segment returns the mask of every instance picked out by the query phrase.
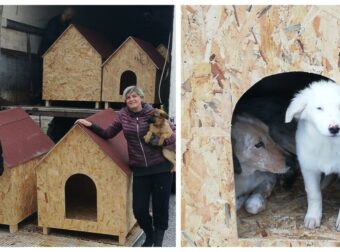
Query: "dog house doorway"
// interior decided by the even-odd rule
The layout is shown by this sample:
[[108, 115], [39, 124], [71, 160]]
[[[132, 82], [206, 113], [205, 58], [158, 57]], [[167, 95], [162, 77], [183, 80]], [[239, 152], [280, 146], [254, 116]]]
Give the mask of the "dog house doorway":
[[[255, 215], [247, 212], [244, 207], [240, 208], [237, 212], [237, 226], [239, 238], [250, 239], [256, 238], [275, 239], [314, 239], [319, 240], [336, 239], [336, 233], [335, 224], [339, 209], [340, 195], [339, 196], [340, 187], [339, 183], [333, 183], [328, 187], [322, 191], [323, 203], [323, 215], [320, 228], [313, 230], [304, 229], [304, 218], [307, 208], [307, 200], [302, 177], [296, 156], [293, 155], [296, 160], [288, 165], [295, 168], [287, 174], [278, 176], [276, 184], [267, 202], [265, 209], [261, 212]], [[320, 75], [303, 72], [289, 72], [266, 77], [255, 84], [241, 97], [236, 105], [233, 115], [233, 120], [235, 120], [236, 116], [242, 114], [254, 116], [269, 126], [269, 134], [273, 136], [272, 128], [283, 129], [279, 127], [287, 127], [282, 131], [285, 134], [290, 131], [290, 136], [294, 140], [296, 125], [285, 124], [285, 112], [289, 104], [295, 93], [307, 87], [311, 82], [321, 80], [330, 80]], [[275, 138], [275, 142], [281, 145], [277, 140]], [[288, 140], [283, 137], [283, 141]], [[236, 168], [236, 161], [234, 165]]]
[[137, 83], [137, 77], [135, 73], [132, 71], [128, 70], [124, 72], [123, 72], [120, 79], [120, 95], [122, 95], [126, 87], [127, 88], [129, 86], [135, 86]]
[[74, 174], [67, 179], [65, 186], [65, 214], [66, 218], [73, 219], [93, 221], [97, 221], [97, 190], [95, 184], [91, 178], [83, 174]]

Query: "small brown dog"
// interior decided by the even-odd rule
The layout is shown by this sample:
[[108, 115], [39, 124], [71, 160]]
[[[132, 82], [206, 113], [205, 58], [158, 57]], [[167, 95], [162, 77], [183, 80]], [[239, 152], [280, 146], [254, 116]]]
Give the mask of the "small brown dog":
[[[170, 138], [173, 132], [167, 120], [168, 116], [166, 112], [162, 110], [158, 109], [155, 109], [153, 113], [153, 121], [149, 126], [149, 130], [145, 136], [144, 137], [145, 142], [148, 143], [153, 141], [156, 140], [156, 144], [160, 146], [163, 145], [165, 139]], [[162, 151], [165, 158], [169, 160], [173, 165], [172, 173], [174, 171], [175, 171], [176, 162], [175, 145], [171, 145], [169, 146], [164, 146]]]

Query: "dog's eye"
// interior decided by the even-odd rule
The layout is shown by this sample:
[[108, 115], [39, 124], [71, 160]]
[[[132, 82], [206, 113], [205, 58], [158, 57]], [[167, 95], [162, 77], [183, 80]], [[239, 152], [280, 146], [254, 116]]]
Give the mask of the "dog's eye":
[[317, 107], [317, 110], [323, 111], [323, 108], [321, 107]]
[[255, 147], [258, 148], [265, 147], [264, 143], [261, 141], [259, 143], [255, 144]]

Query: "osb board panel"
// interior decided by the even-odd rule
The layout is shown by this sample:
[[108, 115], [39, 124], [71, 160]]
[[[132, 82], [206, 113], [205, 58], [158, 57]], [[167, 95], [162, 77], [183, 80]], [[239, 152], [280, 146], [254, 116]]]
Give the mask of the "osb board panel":
[[133, 199], [132, 196], [132, 188], [133, 178], [132, 176], [128, 182], [128, 187], [127, 185], [125, 193], [127, 196], [127, 205], [125, 212], [126, 210], [126, 216], [127, 223], [126, 223], [128, 231], [132, 229], [136, 224], [136, 220], [133, 213], [132, 206]]
[[45, 55], [43, 61], [43, 100], [64, 100], [87, 101], [100, 101], [101, 91], [101, 68], [102, 60], [99, 54], [95, 51], [81, 34], [77, 31], [75, 27], [70, 27], [63, 35]]
[[0, 176], [0, 224], [12, 225], [17, 224], [24, 219], [37, 211], [36, 181], [35, 167], [41, 158], [41, 156], [18, 166], [8, 169], [6, 166], [4, 172], [2, 176]]
[[136, 42], [130, 39], [119, 49], [103, 67], [103, 83], [102, 100], [108, 102], [125, 102], [125, 99], [119, 94], [120, 88], [120, 80], [122, 73], [128, 70], [134, 72], [137, 78], [137, 85], [143, 89], [144, 95], [144, 101], [148, 103], [155, 103], [156, 75], [157, 70], [150, 58], [144, 51], [140, 49]]
[[[238, 244], [243, 246], [256, 244], [251, 241], [238, 238], [234, 197], [233, 172], [230, 139], [231, 114], [235, 105], [241, 96], [253, 85], [266, 76], [289, 71], [303, 71], [322, 75], [340, 81], [339, 62], [340, 39], [338, 31], [340, 27], [340, 6], [182, 6], [182, 13], [182, 126], [183, 159], [182, 170], [182, 246], [225, 246]], [[268, 245], [287, 245], [291, 242], [268, 238]], [[209, 182], [210, 189], [193, 193], [194, 188], [203, 188]], [[219, 150], [220, 155], [211, 155], [210, 149]], [[294, 245], [303, 245], [313, 241], [294, 242]], [[314, 244], [335, 244], [329, 241], [321, 241]], [[226, 211], [226, 205], [230, 205], [230, 212]], [[227, 142], [222, 146], [220, 140]], [[218, 171], [220, 176], [212, 175]], [[207, 137], [215, 140], [207, 141]], [[213, 226], [214, 221], [219, 224]]]
[[[98, 146], [86, 134], [80, 127], [74, 127], [57, 145], [38, 166], [37, 173], [38, 195], [38, 218], [39, 226], [81, 231], [124, 236], [128, 233], [130, 228], [136, 223], [131, 219], [132, 203], [128, 195], [131, 191], [131, 185], [130, 178], [126, 176]], [[84, 220], [68, 219], [65, 218], [65, 184], [68, 178], [74, 174], [83, 174], [88, 176], [92, 179], [96, 186], [97, 192], [97, 222]], [[130, 211], [128, 216], [126, 208]]]
[[15, 186], [11, 183], [11, 179], [13, 172], [13, 170], [8, 168], [5, 166], [3, 174], [0, 177], [0, 198], [1, 202], [0, 211], [0, 223], [9, 225], [9, 223], [14, 224], [14, 220], [13, 222], [11, 221], [15, 219], [15, 212], [11, 211], [11, 207], [5, 207], [7, 206], [11, 206], [13, 203], [13, 195], [14, 195], [12, 187]]

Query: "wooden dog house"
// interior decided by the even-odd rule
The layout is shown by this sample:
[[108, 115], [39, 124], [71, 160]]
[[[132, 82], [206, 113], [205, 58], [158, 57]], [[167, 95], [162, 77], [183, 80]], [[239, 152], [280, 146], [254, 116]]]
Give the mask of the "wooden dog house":
[[0, 112], [0, 138], [2, 150], [4, 171], [0, 178], [0, 224], [9, 225], [11, 233], [18, 231], [18, 223], [37, 211], [36, 182], [36, 165], [45, 153], [46, 153], [52, 148], [54, 144], [40, 129], [25, 111], [19, 108], [5, 110]]
[[[237, 102], [254, 84], [267, 77], [283, 73], [293, 73], [297, 72], [322, 76], [340, 82], [339, 59], [340, 34], [335, 32], [340, 30], [340, 6], [241, 6], [182, 6], [182, 78], [183, 82], [181, 91], [182, 101], [182, 212], [182, 246], [339, 246], [340, 233], [335, 231], [335, 223], [338, 211], [338, 204], [324, 206], [324, 216], [320, 228], [315, 230], [307, 230], [302, 226], [307, 203], [306, 198], [302, 202], [300, 197], [306, 197], [301, 180], [299, 190], [281, 196], [277, 194], [269, 202], [268, 211], [256, 216], [237, 215], [235, 204], [234, 177], [230, 134], [232, 114]], [[242, 230], [242, 226], [247, 225], [248, 230]], [[332, 197], [335, 204], [338, 197]], [[282, 83], [283, 87], [289, 84]]]
[[[132, 207], [132, 186], [128, 162], [127, 146], [126, 141], [122, 133], [109, 140], [104, 140], [85, 127], [76, 124], [44, 158], [39, 164], [37, 170], [38, 198], [38, 225], [43, 227], [44, 233], [48, 233], [49, 228], [65, 229], [111, 235], [119, 237], [119, 244], [123, 245], [127, 235], [136, 222], [133, 216]], [[91, 116], [87, 119], [105, 128], [112, 123], [116, 114], [111, 108]]]
[[122, 95], [125, 88], [132, 85], [136, 85], [142, 88], [145, 94], [144, 101], [153, 104], [159, 102], [157, 92], [161, 73], [164, 63], [164, 59], [152, 44], [137, 38], [130, 36], [123, 42], [119, 48], [115, 50], [109, 58], [103, 63], [103, 77], [102, 100], [106, 102], [106, 107], [108, 106], [108, 102], [126, 102]]
[[102, 72], [102, 63], [110, 56], [114, 49], [112, 44], [97, 32], [82, 26], [71, 24], [50, 47], [43, 55], [43, 100], [50, 101], [56, 100], [71, 101], [87, 101], [96, 102], [97, 107], [101, 98]]

